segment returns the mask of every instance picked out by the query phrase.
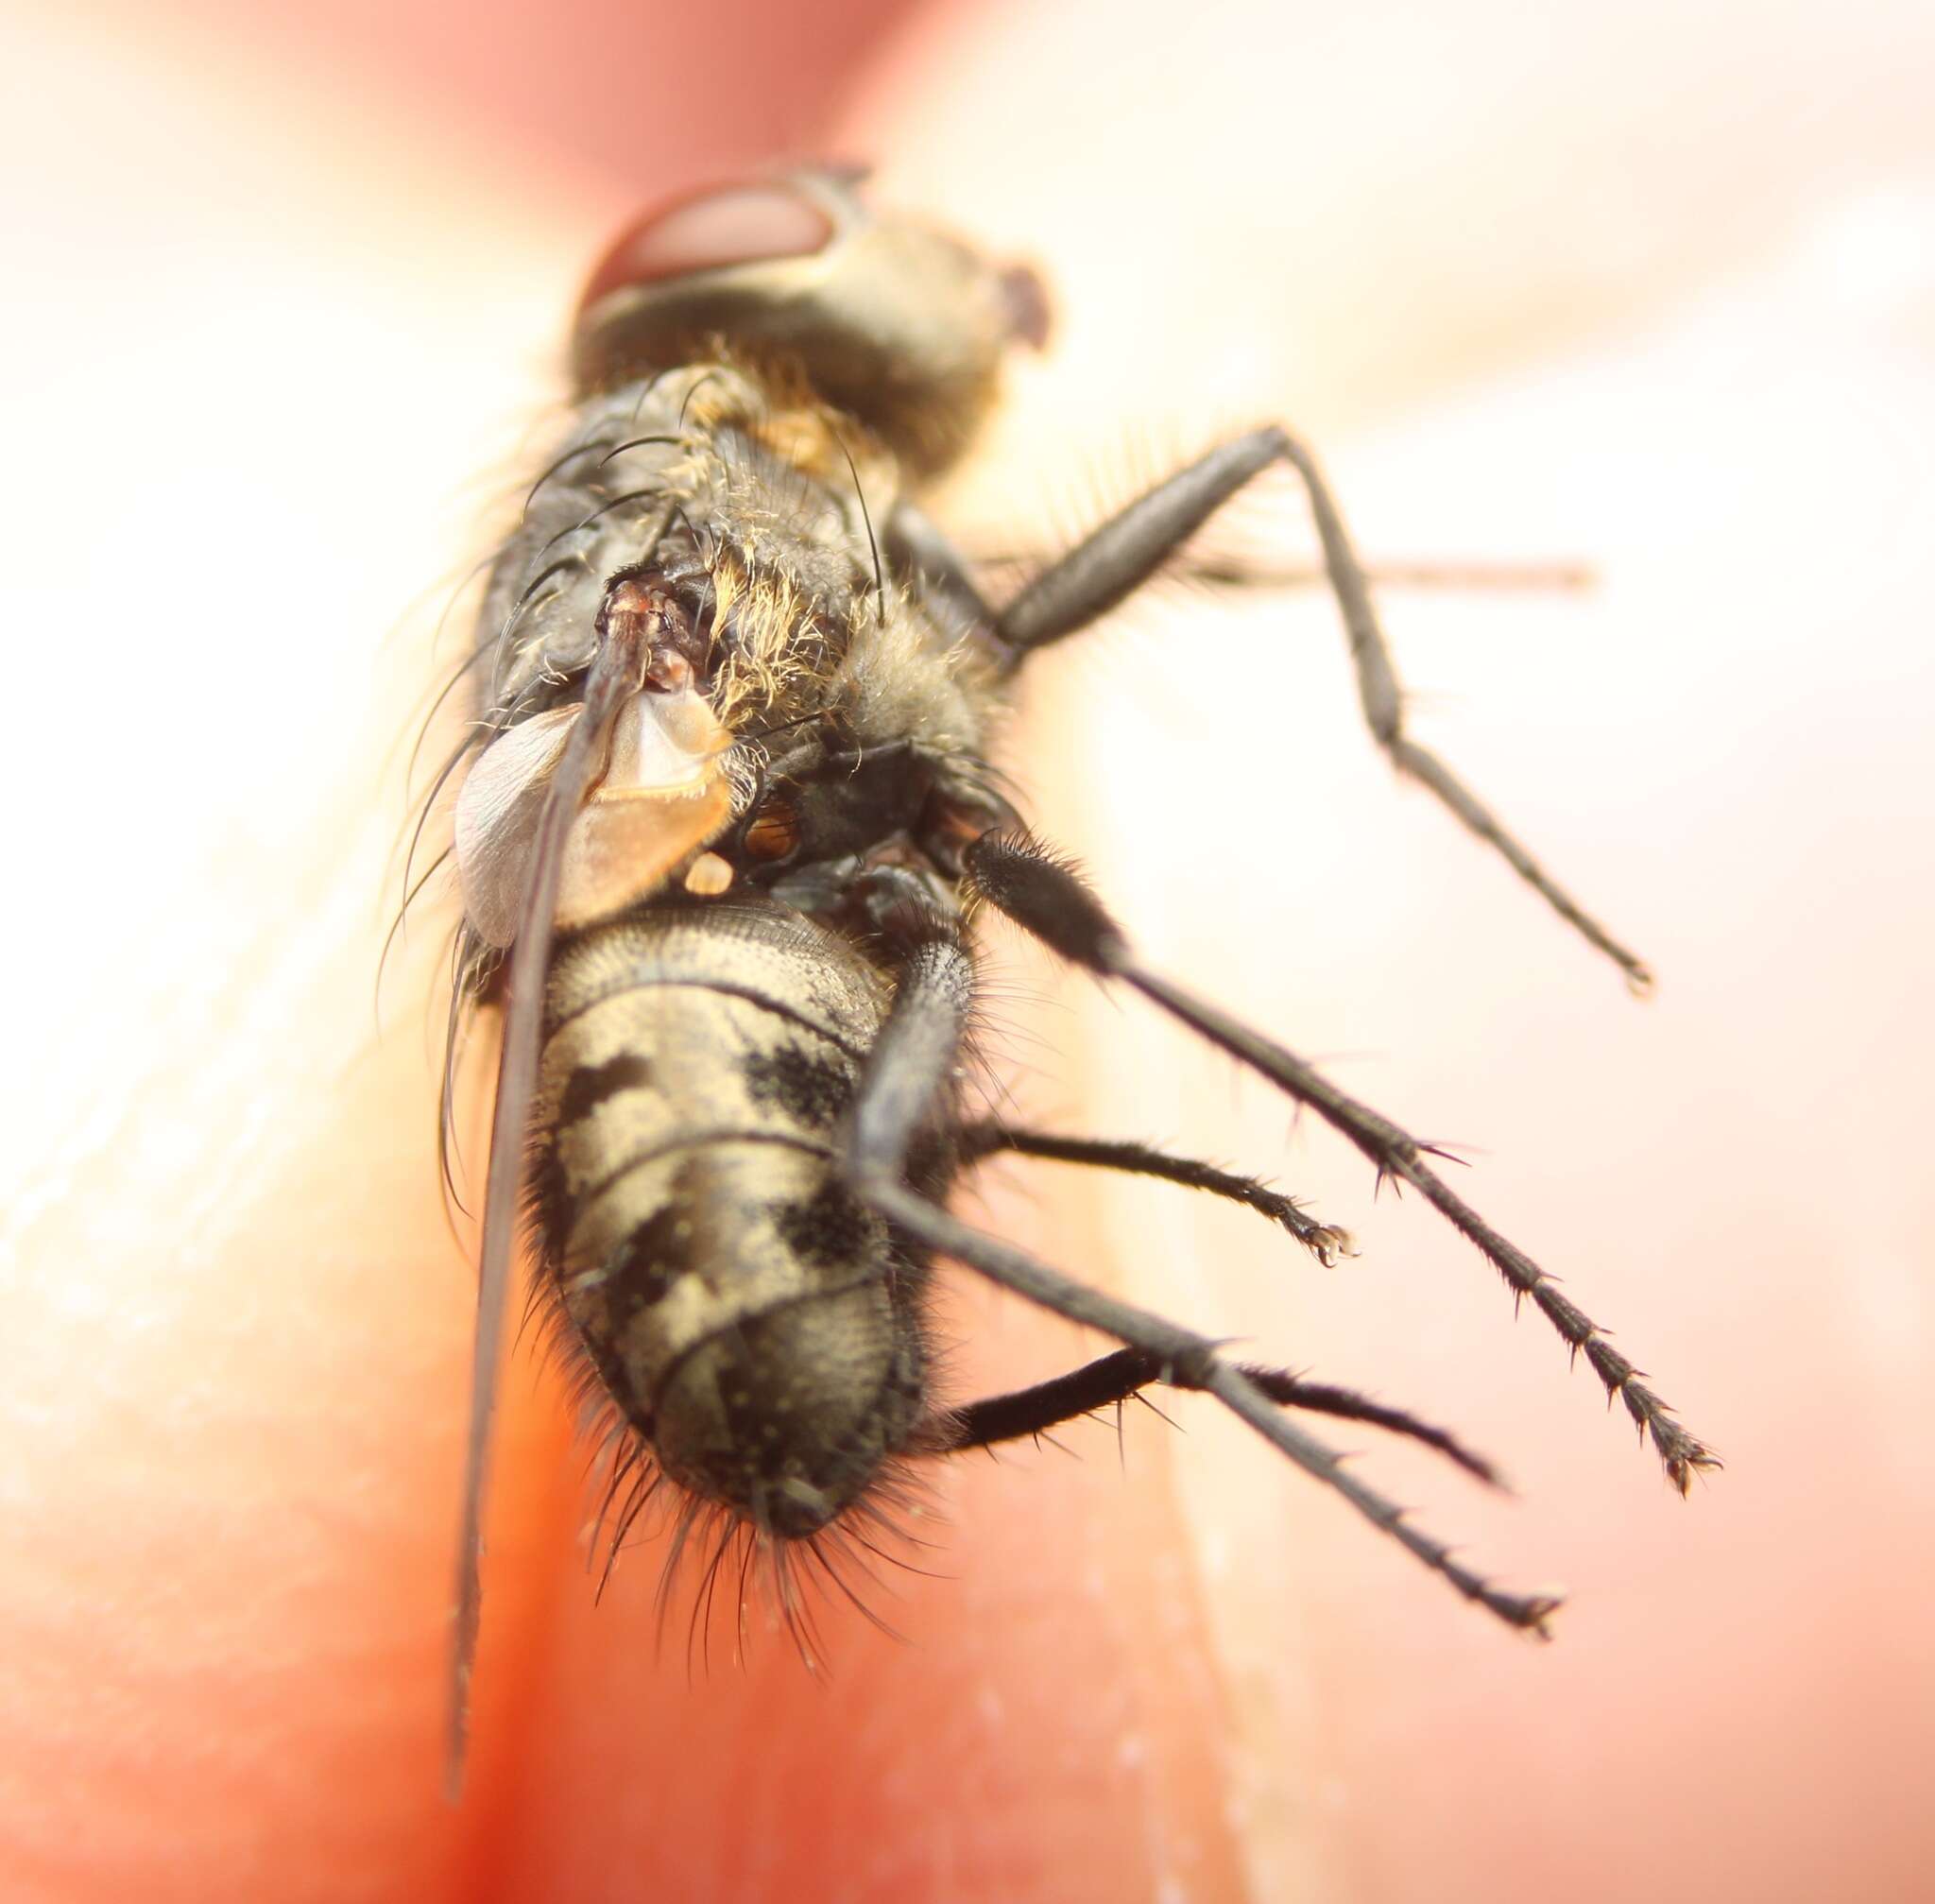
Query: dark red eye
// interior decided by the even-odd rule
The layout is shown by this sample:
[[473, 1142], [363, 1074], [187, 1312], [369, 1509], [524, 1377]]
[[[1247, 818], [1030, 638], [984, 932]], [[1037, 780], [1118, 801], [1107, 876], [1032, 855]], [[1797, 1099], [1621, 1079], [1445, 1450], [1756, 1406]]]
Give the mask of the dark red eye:
[[616, 291], [651, 285], [689, 274], [815, 253], [832, 237], [835, 227], [826, 210], [784, 181], [751, 183], [707, 190], [654, 209], [629, 227], [608, 249], [589, 282], [577, 307], [580, 319], [601, 300]]

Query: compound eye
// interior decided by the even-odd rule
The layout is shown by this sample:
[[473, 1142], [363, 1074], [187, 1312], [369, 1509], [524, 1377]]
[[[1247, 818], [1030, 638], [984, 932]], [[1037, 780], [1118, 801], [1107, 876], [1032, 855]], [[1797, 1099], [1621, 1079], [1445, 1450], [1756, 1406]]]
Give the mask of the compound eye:
[[811, 255], [822, 249], [835, 233], [835, 224], [825, 209], [782, 180], [711, 188], [648, 212], [617, 239], [592, 274], [577, 308], [580, 321], [602, 300], [617, 291], [642, 288], [694, 273]]

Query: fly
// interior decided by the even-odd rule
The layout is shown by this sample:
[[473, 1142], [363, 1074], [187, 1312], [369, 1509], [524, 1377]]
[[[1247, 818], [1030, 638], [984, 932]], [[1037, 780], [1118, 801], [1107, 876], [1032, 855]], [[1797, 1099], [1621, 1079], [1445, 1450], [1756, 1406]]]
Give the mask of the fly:
[[[796, 1564], [865, 1538], [913, 1463], [1045, 1431], [1159, 1383], [1207, 1392], [1461, 1592], [1512, 1626], [1543, 1633], [1555, 1599], [1497, 1587], [1401, 1515], [1301, 1424], [1311, 1413], [1367, 1422], [1422, 1440], [1485, 1479], [1490, 1467], [1443, 1431], [1347, 1390], [1227, 1359], [1206, 1336], [1103, 1293], [950, 1213], [951, 1186], [999, 1152], [1162, 1177], [1250, 1206], [1327, 1261], [1348, 1240], [1262, 1184], [1141, 1145], [1025, 1130], [970, 1113], [957, 1082], [971, 1043], [977, 974], [968, 906], [984, 901], [1068, 961], [1133, 991], [1310, 1109], [1462, 1231], [1621, 1402], [1680, 1490], [1716, 1463], [1582, 1310], [1445, 1183], [1425, 1146], [1279, 1044], [1147, 966], [1097, 894], [1025, 826], [990, 762], [1028, 657], [1091, 626], [1160, 572], [1188, 566], [1190, 538], [1257, 475], [1287, 464], [1305, 485], [1375, 741], [1641, 990], [1646, 968], [1568, 896], [1439, 760], [1411, 738], [1365, 573], [1311, 453], [1274, 424], [1235, 437], [1149, 490], [1000, 603], [922, 506], [924, 490], [968, 449], [1012, 349], [1044, 342], [1048, 308], [1038, 282], [921, 223], [870, 212], [852, 174], [820, 170], [717, 188], [659, 207], [623, 235], [591, 279], [574, 324], [573, 420], [494, 562], [477, 643], [459, 672], [480, 715], [442, 777], [460, 775], [453, 851], [463, 897], [451, 1047], [471, 1011], [495, 1009], [503, 1037], [487, 1180], [453, 1662], [452, 1769], [460, 1763], [497, 1370], [522, 1209], [531, 1219], [539, 1302], [608, 1418], [610, 1551], [655, 1497], [677, 1503], [674, 1555], [709, 1532], [713, 1572], [729, 1552], [768, 1564], [789, 1622], [799, 1617]], [[933, 1398], [927, 1295], [933, 1260], [943, 1256], [1121, 1345], [1058, 1380], [955, 1407]]]

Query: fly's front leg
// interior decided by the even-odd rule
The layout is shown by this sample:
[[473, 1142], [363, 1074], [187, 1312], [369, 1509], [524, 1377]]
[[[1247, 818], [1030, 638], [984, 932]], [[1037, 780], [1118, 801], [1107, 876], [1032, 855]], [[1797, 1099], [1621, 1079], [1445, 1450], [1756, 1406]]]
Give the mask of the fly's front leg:
[[945, 606], [957, 623], [985, 643], [991, 640], [996, 616], [975, 582], [969, 559], [933, 522], [914, 504], [903, 501], [897, 505], [885, 523], [884, 541], [888, 558], [896, 574], [911, 573], [923, 590]]
[[1250, 1209], [1283, 1227], [1327, 1268], [1335, 1266], [1340, 1257], [1360, 1254], [1348, 1230], [1314, 1221], [1294, 1199], [1253, 1178], [1133, 1141], [1075, 1139], [993, 1124], [967, 1125], [961, 1133], [960, 1158], [965, 1166], [1002, 1153], [1149, 1176], [1186, 1188], [1200, 1190]]
[[[1582, 591], [1591, 587], [1595, 578], [1590, 566], [1575, 562], [1498, 562], [1428, 559], [1361, 560], [1361, 571], [1367, 581], [1380, 589], [1495, 593], [1550, 593]], [[1321, 562], [1283, 562], [1238, 552], [1200, 552], [1185, 548], [1161, 565], [1164, 578], [1194, 583], [1207, 589], [1286, 592], [1331, 587], [1329, 574]], [[974, 556], [975, 571], [1008, 575], [1019, 579], [1040, 573], [1055, 558], [1048, 554], [1005, 550]]]
[[1635, 993], [1652, 988], [1647, 967], [1576, 903], [1503, 825], [1436, 756], [1411, 739], [1403, 729], [1402, 698], [1390, 652], [1371, 598], [1369, 581], [1328, 487], [1310, 451], [1280, 428], [1270, 425], [1222, 445], [1129, 505], [1028, 585], [996, 618], [995, 629], [1018, 664], [1027, 654], [1082, 629], [1108, 612], [1156, 574], [1219, 508], [1264, 470], [1284, 462], [1295, 470], [1308, 492], [1329, 581], [1347, 632], [1364, 715], [1374, 737], [1398, 770], [1424, 785], [1477, 836], [1488, 842], [1557, 914], [1619, 966]]
[[[1417, 591], [1499, 593], [1550, 593], [1587, 590], [1595, 579], [1589, 567], [1576, 562], [1531, 563], [1401, 559], [1361, 563], [1364, 579], [1378, 587]], [[1330, 585], [1328, 570], [1319, 565], [1276, 563], [1241, 555], [1193, 555], [1185, 553], [1167, 572], [1208, 587], [1260, 591], [1291, 591]]]
[[1120, 979], [1315, 1112], [1352, 1141], [1380, 1173], [1410, 1184], [1477, 1246], [1520, 1297], [1530, 1297], [1575, 1352], [1584, 1354], [1612, 1397], [1621, 1400], [1643, 1435], [1650, 1435], [1674, 1484], [1685, 1495], [1694, 1471], [1720, 1466], [1716, 1456], [1674, 1419], [1668, 1405], [1639, 1381], [1639, 1372], [1539, 1266], [1460, 1199], [1425, 1161], [1428, 1148], [1382, 1115], [1348, 1096], [1296, 1055], [1142, 966], [1113, 918], [1077, 875], [1026, 838], [990, 832], [975, 842], [965, 854], [968, 874], [991, 903], [1056, 952], [1102, 976]]
[[842, 1169], [853, 1192], [926, 1250], [947, 1257], [1056, 1312], [1107, 1334], [1144, 1356], [1169, 1384], [1209, 1392], [1308, 1473], [1320, 1480], [1466, 1596], [1515, 1626], [1542, 1632], [1556, 1603], [1551, 1596], [1506, 1594], [1458, 1562], [1447, 1546], [1412, 1526], [1403, 1510], [1356, 1479], [1338, 1453], [1303, 1432], [1242, 1369], [1223, 1360], [1212, 1341], [1073, 1279], [958, 1220], [907, 1184], [908, 1158], [916, 1140], [947, 1111], [972, 1000], [972, 966], [954, 920], [904, 885], [880, 891], [872, 909], [882, 936], [899, 956], [895, 1005], [867, 1062], [845, 1135]]

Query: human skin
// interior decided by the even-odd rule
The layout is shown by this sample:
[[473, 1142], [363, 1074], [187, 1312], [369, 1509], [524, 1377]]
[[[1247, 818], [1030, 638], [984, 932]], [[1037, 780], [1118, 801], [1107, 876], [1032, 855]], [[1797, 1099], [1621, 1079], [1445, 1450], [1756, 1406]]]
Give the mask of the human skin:
[[[1448, 1418], [1503, 1459], [1524, 1497], [1507, 1508], [1385, 1449], [1363, 1466], [1516, 1586], [1564, 1578], [1576, 1599], [1550, 1649], [1497, 1632], [1196, 1399], [1129, 1426], [1122, 1472], [1106, 1431], [935, 1476], [941, 1547], [879, 1602], [907, 1644], [830, 1607], [823, 1682], [777, 1643], [687, 1676], [682, 1613], [659, 1643], [647, 1545], [594, 1606], [565, 1403], [526, 1360], [505, 1382], [474, 1746], [462, 1807], [440, 1797], [444, 1657], [470, 1324], [466, 1257], [437, 1208], [422, 1011], [434, 932], [404, 948], [370, 1022], [409, 724], [435, 669], [421, 625], [385, 641], [394, 609], [446, 563], [436, 507], [501, 440], [591, 250], [674, 150], [682, 179], [745, 161], [761, 86], [797, 96], [798, 60], [736, 68], [731, 115], [638, 111], [657, 147], [572, 138], [570, 89], [546, 89], [517, 127], [410, 85], [410, 39], [300, 59], [209, 9], [199, 40], [22, 22], [41, 79], [8, 126], [30, 157], [85, 111], [88, 148], [37, 187], [20, 397], [14, 627], [79, 633], [9, 758], [43, 930], [15, 949], [20, 1090], [8, 1103], [5, 1651], [0, 1820], [10, 1896], [1504, 1896], [1716, 1895], [1899, 1895], [1928, 1844], [1912, 1789], [1927, 1712], [1928, 1439], [1919, 1416], [1929, 1209], [1909, 1149], [1926, 1040], [1904, 952], [1926, 934], [1925, 560], [1916, 539], [1935, 320], [1913, 270], [1833, 273], [1862, 185], [1929, 178], [1892, 102], [1926, 96], [1906, 19], [1838, 13], [1834, 51], [1735, 47], [1725, 23], [1610, 45], [1563, 23], [1534, 59], [1504, 22], [1419, 50], [1395, 9], [1351, 28], [1231, 9], [1192, 22], [1186, 59], [1131, 59], [1077, 9], [930, 21], [887, 50], [855, 40], [840, 108], [795, 133], [890, 160], [882, 189], [1049, 263], [1063, 296], [1065, 355], [1023, 386], [966, 518], [1082, 489], [1084, 444], [1281, 414], [1316, 436], [1375, 554], [1588, 558], [1604, 579], [1590, 601], [1391, 601], [1392, 625], [1430, 737], [1662, 969], [1661, 997], [1642, 1009], [1420, 798], [1395, 790], [1360, 731], [1322, 602], [1160, 606], [1047, 663], [1012, 746], [1045, 829], [1080, 849], [1155, 956], [1430, 1135], [1484, 1143], [1467, 1192], [1645, 1362], [1731, 1467], [1684, 1510], [1475, 1259], [1413, 1206], [1373, 1205], [1367, 1169], [1145, 1020], [1025, 965], [1073, 1004], [1011, 1006], [1031, 1109], [1271, 1168], [1367, 1250], [1327, 1277], [1242, 1215], [1013, 1171], [979, 1209], [1042, 1255], [1286, 1360]], [[969, 1288], [957, 1296], [950, 1393], [1051, 1372], [1091, 1346]], [[466, 34], [467, 72], [524, 56], [487, 19]], [[1858, 105], [1836, 118], [1837, 75], [1875, 71]], [[1287, 490], [1251, 521], [1297, 523]]]

